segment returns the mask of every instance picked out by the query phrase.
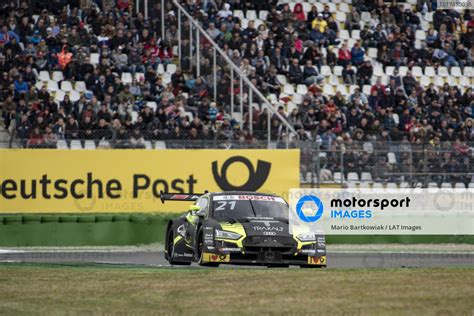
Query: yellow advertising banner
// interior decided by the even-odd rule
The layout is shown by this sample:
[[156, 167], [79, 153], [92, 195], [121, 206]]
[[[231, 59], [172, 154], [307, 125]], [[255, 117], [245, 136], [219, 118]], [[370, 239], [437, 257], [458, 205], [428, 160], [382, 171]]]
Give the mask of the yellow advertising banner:
[[0, 150], [0, 213], [39, 212], [171, 212], [187, 210], [189, 202], [171, 202], [161, 203], [159, 196], [161, 190], [172, 193], [195, 193], [229, 191], [249, 191], [270, 192], [286, 196], [290, 188], [299, 187], [299, 150], [120, 150], [44, 150]]

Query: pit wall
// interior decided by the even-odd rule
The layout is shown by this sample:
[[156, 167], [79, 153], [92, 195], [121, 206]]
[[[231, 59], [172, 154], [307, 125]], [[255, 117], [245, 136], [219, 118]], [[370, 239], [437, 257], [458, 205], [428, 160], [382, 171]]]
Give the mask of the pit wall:
[[[136, 245], [156, 243], [163, 243], [167, 221], [171, 218], [179, 216], [179, 214], [141, 214], [133, 213], [109, 214], [97, 213], [93, 214], [8, 214], [0, 215], [0, 247], [15, 247], [48, 246], [58, 247], [67, 246], [113, 246]], [[327, 236], [327, 243], [339, 244], [400, 243], [404, 244], [425, 243], [463, 243], [474, 244], [474, 236], [389, 236], [385, 235], [375, 236], [349, 236]]]

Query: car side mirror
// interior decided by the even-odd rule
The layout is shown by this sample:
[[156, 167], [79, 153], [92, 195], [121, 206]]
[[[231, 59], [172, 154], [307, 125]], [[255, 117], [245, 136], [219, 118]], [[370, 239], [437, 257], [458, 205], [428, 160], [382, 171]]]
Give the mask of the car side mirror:
[[201, 209], [200, 206], [196, 205], [190, 205], [189, 210], [189, 211], [194, 212], [196, 212], [200, 210]]

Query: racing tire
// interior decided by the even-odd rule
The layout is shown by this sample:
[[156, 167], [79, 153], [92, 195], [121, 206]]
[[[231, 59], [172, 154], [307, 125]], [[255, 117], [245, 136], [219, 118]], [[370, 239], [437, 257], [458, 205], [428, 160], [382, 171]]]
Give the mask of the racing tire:
[[174, 256], [174, 246], [173, 242], [175, 237], [173, 227], [171, 226], [167, 234], [167, 242], [166, 249], [168, 253], [167, 258], [168, 262], [172, 265], [189, 265], [192, 263], [190, 262], [182, 261], [178, 261], [173, 258]]
[[203, 259], [203, 243], [204, 243], [202, 230], [200, 229], [199, 228], [198, 238], [197, 249], [198, 263], [200, 266], [209, 267], [218, 267], [219, 265], [219, 263], [215, 262], [204, 262]]

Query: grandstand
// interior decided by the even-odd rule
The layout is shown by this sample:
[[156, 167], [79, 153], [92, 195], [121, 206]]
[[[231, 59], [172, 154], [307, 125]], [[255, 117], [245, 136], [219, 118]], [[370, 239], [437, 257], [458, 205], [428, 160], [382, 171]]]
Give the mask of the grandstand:
[[472, 11], [436, 10], [436, 1], [414, 1], [386, 3], [379, 1], [178, 1], [165, 0], [163, 9], [160, 1], [63, 1], [65, 6], [55, 7], [46, 1], [21, 1], [8, 2], [1, 7], [0, 46], [1, 97], [5, 147], [80, 149], [113, 148], [144, 148], [148, 149], [187, 148], [301, 148], [301, 183], [341, 182], [351, 186], [389, 187], [422, 185], [429, 187], [473, 187], [472, 179], [474, 162], [474, 95], [474, 21]]

